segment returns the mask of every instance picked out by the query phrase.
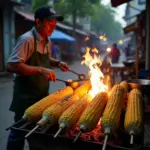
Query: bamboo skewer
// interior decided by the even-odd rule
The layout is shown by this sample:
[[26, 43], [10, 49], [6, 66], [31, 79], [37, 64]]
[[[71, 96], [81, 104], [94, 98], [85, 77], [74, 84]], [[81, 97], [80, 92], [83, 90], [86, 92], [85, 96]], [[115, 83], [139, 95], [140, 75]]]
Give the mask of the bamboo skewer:
[[134, 142], [134, 135], [132, 133], [130, 136], [130, 144], [133, 144]]
[[39, 125], [38, 125], [32, 129], [29, 133], [25, 135], [25, 138], [27, 138], [35, 131], [41, 126]]
[[108, 135], [105, 135], [104, 143], [103, 146], [102, 150], [105, 150], [107, 145]]
[[14, 124], [7, 128], [6, 127], [6, 131], [7, 131], [17, 124], [23, 122], [25, 120], [23, 119], [19, 120], [19, 121], [14, 123]]
[[60, 132], [64, 129], [60, 127], [59, 129], [54, 136], [55, 139], [60, 133]]
[[80, 131], [77, 135], [73, 141], [73, 143], [75, 143], [81, 135], [82, 133], [82, 131]]

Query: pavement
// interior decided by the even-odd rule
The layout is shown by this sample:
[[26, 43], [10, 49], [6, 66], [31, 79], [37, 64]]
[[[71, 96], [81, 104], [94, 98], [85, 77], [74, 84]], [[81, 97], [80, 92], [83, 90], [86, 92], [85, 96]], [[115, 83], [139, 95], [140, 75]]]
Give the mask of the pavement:
[[[7, 139], [9, 132], [9, 131], [4, 130], [13, 123], [13, 118], [14, 114], [13, 113], [9, 111], [9, 107], [12, 99], [13, 85], [13, 74], [6, 76], [0, 76], [0, 121], [0, 150], [6, 150], [6, 145]], [[70, 69], [71, 68], [76, 71], [80, 73], [84, 73], [86, 74], [88, 73], [88, 69], [85, 65], [81, 65], [81, 61], [77, 61], [70, 65]], [[64, 79], [77, 79], [77, 76], [70, 72], [66, 72], [66, 73], [60, 71], [60, 69], [54, 69], [57, 76], [57, 78]], [[65, 84], [61, 82], [57, 82], [55, 83], [50, 83], [50, 87], [49, 92], [51, 93], [55, 91], [60, 88], [64, 87], [65, 85]], [[147, 131], [146, 129], [147, 134], [150, 134], [150, 128], [149, 124], [146, 125]], [[150, 136], [147, 135], [146, 141], [150, 143]], [[28, 147], [27, 142], [24, 150], [28, 150]], [[147, 120], [149, 120], [148, 118]], [[121, 59], [122, 61], [122, 58]], [[149, 115], [148, 116], [149, 118]]]
[[[9, 111], [9, 107], [12, 100], [13, 84], [13, 75], [11, 74], [7, 75], [4, 73], [0, 75], [0, 121], [0, 150], [6, 150], [6, 145], [7, 139], [9, 132], [9, 131], [4, 130], [13, 123], [13, 119], [14, 115], [13, 113]], [[57, 78], [66, 80], [69, 79], [77, 79], [77, 76], [70, 72], [63, 72], [59, 69], [54, 69], [57, 76]], [[85, 73], [86, 75], [88, 71], [86, 66], [82, 66], [80, 61], [78, 61], [74, 63], [69, 67], [76, 71], [80, 73]], [[65, 86], [65, 84], [61, 82], [58, 82], [54, 83], [50, 83], [50, 87], [49, 92], [51, 93]], [[28, 146], [26, 143], [25, 150], [28, 150]]]

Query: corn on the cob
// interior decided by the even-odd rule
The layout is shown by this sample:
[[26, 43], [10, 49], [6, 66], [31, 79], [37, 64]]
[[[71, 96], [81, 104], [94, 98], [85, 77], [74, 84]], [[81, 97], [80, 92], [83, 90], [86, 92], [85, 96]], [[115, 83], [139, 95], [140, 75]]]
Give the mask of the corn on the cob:
[[125, 112], [125, 117], [124, 126], [126, 130], [129, 134], [135, 134], [139, 132], [141, 128], [142, 122], [142, 114], [143, 116], [142, 107], [142, 92], [141, 94], [140, 90], [136, 89], [132, 89], [130, 93], [129, 94], [128, 100], [126, 114]]
[[126, 98], [128, 91], [128, 83], [125, 81], [123, 81], [119, 84], [124, 88], [125, 92], [124, 91], [125, 95], [124, 93], [124, 100]]
[[74, 90], [74, 94], [76, 94], [80, 97], [84, 96], [91, 88], [91, 84], [90, 80], [88, 81], [87, 81], [83, 84]]
[[28, 108], [26, 110], [23, 117], [24, 120], [32, 121], [36, 121], [40, 119], [43, 112], [43, 111], [58, 101], [59, 101], [72, 94], [73, 93], [73, 89], [71, 87], [67, 86], [68, 87], [65, 87], [51, 94], [37, 102]]
[[59, 101], [46, 109], [43, 113], [42, 118], [37, 124], [41, 126], [43, 126], [47, 124], [51, 125], [55, 125], [53, 124], [57, 123], [58, 120], [61, 114], [70, 106], [76, 101], [80, 98], [76, 95], [73, 95], [61, 101]]
[[89, 94], [87, 94], [84, 96], [75, 103], [72, 105], [65, 111], [64, 112], [60, 117], [59, 120], [59, 127], [62, 128], [68, 127], [69, 128], [76, 124], [79, 118], [83, 112], [84, 110], [87, 106], [89, 102], [92, 98]]
[[101, 120], [102, 126], [104, 129], [105, 134], [110, 134], [112, 130], [116, 129], [117, 128], [121, 113], [122, 106], [124, 98], [124, 92], [125, 92], [123, 87], [119, 85], [117, 85], [113, 90], [111, 93], [111, 94], [108, 101], [105, 109]]
[[82, 114], [79, 120], [78, 124], [80, 128], [81, 131], [89, 131], [93, 130], [96, 126], [103, 112], [105, 106], [108, 99], [108, 96], [106, 92], [101, 92], [99, 93], [94, 97], [90, 103], [86, 108]]
[[111, 97], [109, 96], [113, 93], [114, 89], [115, 91], [118, 86], [118, 84], [115, 84], [112, 88], [108, 93], [109, 97]]
[[90, 87], [90, 83], [89, 81], [85, 83], [79, 87], [75, 89], [75, 92], [74, 90], [73, 94], [70, 98], [66, 97], [68, 98], [64, 100], [58, 102], [46, 109], [43, 113], [42, 118], [37, 124], [41, 126], [48, 123], [48, 124], [52, 125], [57, 122], [61, 114], [71, 105], [76, 101], [80, 98], [78, 97], [80, 97], [86, 94]]

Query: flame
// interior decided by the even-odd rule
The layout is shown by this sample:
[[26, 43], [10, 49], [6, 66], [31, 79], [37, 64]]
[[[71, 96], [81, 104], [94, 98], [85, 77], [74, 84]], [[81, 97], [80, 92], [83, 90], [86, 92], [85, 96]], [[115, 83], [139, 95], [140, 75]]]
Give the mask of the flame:
[[88, 41], [89, 39], [89, 37], [87, 37], [86, 36], [85, 41]]
[[[104, 82], [104, 75], [101, 70], [100, 67], [102, 64], [102, 60], [100, 56], [98, 54], [98, 50], [95, 48], [90, 51], [90, 48], [87, 47], [86, 50], [86, 52], [84, 56], [83, 55], [84, 59], [81, 63], [81, 64], [85, 64], [88, 68], [89, 66], [89, 74], [92, 87], [92, 88], [89, 92], [91, 95], [93, 97], [100, 92], [107, 91], [108, 89], [108, 85], [105, 85]], [[94, 53], [93, 56], [89, 53], [91, 52]]]

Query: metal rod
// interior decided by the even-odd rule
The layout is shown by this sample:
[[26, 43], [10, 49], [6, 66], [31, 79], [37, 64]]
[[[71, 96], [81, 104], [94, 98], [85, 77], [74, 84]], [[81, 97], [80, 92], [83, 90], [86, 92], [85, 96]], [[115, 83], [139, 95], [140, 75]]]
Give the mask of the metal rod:
[[75, 143], [81, 135], [82, 133], [82, 131], [80, 131], [77, 135], [73, 141], [73, 143]]
[[79, 75], [80, 74], [70, 69], [67, 70], [75, 74]]
[[7, 131], [17, 124], [23, 122], [25, 120], [23, 119], [19, 120], [19, 121], [14, 123], [14, 124], [7, 128], [6, 127], [6, 131]]
[[133, 144], [134, 142], [134, 137], [133, 133], [130, 137], [130, 144]]
[[105, 135], [104, 143], [103, 146], [102, 150], [105, 150], [106, 148], [108, 137], [108, 135]]
[[20, 129], [26, 128], [30, 123], [31, 125], [31, 122], [28, 122], [26, 123], [21, 126], [20, 125]]
[[64, 128], [59, 128], [59, 129], [54, 136], [54, 138], [56, 138], [62, 130]]
[[56, 80], [59, 81], [66, 83], [67, 81], [60, 79], [57, 78]]
[[36, 127], [32, 129], [29, 133], [25, 135], [25, 138], [27, 138], [35, 131], [39, 128], [39, 125], [36, 126]]

